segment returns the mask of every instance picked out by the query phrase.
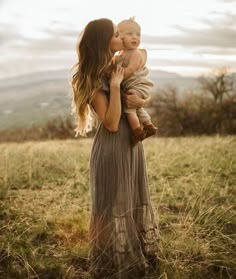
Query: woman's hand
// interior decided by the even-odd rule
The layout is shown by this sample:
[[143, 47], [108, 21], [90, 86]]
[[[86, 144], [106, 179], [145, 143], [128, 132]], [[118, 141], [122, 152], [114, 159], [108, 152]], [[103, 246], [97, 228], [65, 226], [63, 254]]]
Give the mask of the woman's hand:
[[148, 102], [150, 98], [145, 100], [139, 96], [136, 90], [130, 89], [130, 90], [124, 93], [123, 96], [123, 102], [126, 106], [128, 108], [140, 108], [144, 106]]
[[112, 71], [110, 82], [110, 88], [119, 87], [120, 89], [120, 85], [124, 77], [124, 68], [119, 66], [120, 67], [118, 67]]

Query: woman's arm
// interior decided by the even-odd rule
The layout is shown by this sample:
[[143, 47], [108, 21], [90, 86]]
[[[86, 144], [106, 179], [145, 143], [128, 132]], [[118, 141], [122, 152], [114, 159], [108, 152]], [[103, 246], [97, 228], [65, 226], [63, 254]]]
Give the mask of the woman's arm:
[[120, 91], [120, 84], [123, 79], [124, 74], [124, 70], [122, 67], [118, 67], [115, 71], [113, 71], [110, 82], [110, 98], [109, 102], [103, 91], [104, 90], [99, 90], [95, 93], [95, 97], [93, 101], [93, 105], [95, 109], [96, 112], [104, 124], [107, 129], [111, 132], [115, 132], [119, 130], [118, 129], [121, 113]]
[[141, 98], [137, 92], [136, 90], [131, 89], [124, 94], [123, 95], [123, 101], [127, 108], [140, 108], [146, 106], [150, 100], [150, 97], [149, 97], [146, 99]]

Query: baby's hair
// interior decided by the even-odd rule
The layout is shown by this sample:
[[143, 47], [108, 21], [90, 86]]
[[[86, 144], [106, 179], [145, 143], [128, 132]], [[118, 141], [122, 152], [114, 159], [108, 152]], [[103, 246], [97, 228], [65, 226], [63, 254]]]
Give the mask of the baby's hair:
[[126, 27], [130, 24], [133, 24], [139, 28], [141, 31], [141, 28], [139, 24], [135, 21], [135, 16], [132, 17], [131, 17], [128, 19], [122, 20], [122, 21], [117, 24], [119, 25], [117, 25], [120, 30], [126, 28], [128, 28]]

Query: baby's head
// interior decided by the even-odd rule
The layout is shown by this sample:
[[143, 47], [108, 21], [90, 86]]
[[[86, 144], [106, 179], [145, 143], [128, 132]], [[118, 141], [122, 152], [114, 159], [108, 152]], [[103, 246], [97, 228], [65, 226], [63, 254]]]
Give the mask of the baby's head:
[[120, 32], [122, 33], [126, 32], [130, 30], [134, 30], [139, 32], [140, 34], [141, 32], [141, 28], [139, 24], [133, 19], [135, 18], [129, 18], [131, 19], [127, 19], [120, 22], [117, 26]]
[[122, 32], [125, 49], [134, 49], [138, 47], [140, 43], [141, 32], [141, 28], [139, 24], [132, 18], [126, 20], [124, 20], [120, 22], [117, 26], [119, 31]]

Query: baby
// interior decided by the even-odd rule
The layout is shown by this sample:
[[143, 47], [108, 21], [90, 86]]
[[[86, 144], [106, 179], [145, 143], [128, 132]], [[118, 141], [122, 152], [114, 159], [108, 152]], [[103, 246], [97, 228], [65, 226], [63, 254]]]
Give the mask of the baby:
[[[145, 99], [149, 98], [151, 89], [152, 89], [153, 85], [152, 81], [147, 78], [148, 70], [146, 66], [147, 54], [146, 50], [138, 48], [140, 44], [141, 29], [138, 23], [131, 19], [121, 21], [118, 25], [118, 29], [123, 35], [124, 48], [115, 58], [116, 64], [121, 65], [125, 68], [124, 73], [124, 79], [122, 85], [125, 91], [132, 89], [136, 90], [140, 95], [141, 97]], [[155, 134], [157, 129], [152, 123], [149, 114], [142, 108], [131, 109], [129, 108], [125, 108], [125, 113], [127, 113], [127, 118], [132, 131], [131, 142], [133, 146], [144, 139]], [[143, 129], [141, 126], [142, 123]]]

